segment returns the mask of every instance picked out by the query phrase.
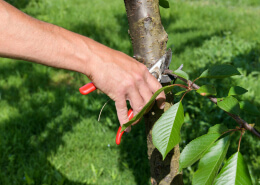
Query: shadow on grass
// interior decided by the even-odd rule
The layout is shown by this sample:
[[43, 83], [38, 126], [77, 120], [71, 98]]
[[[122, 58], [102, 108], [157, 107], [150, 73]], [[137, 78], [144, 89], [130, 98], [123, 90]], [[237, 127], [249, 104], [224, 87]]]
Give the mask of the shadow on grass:
[[73, 27], [71, 30], [80, 34], [88, 37], [93, 39], [98, 42], [110, 47], [111, 48], [121, 51], [124, 50], [125, 53], [131, 56], [133, 52], [131, 47], [127, 47], [122, 48], [122, 41], [129, 41], [130, 43], [130, 38], [128, 34], [128, 23], [127, 18], [125, 14], [118, 14], [114, 16], [116, 17], [115, 18], [118, 22], [119, 27], [119, 31], [115, 31], [115, 28], [111, 27], [97, 26], [97, 24], [95, 23], [85, 24], [87, 23], [81, 23]]
[[[0, 86], [1, 97], [1, 101], [6, 101], [8, 106], [16, 107], [16, 111], [12, 112], [8, 119], [1, 121], [0, 131], [1, 135], [1, 145], [0, 149], [1, 165], [0, 184], [28, 184], [33, 183], [33, 178], [38, 180], [35, 184], [64, 184], [79, 185], [84, 183], [71, 181], [54, 167], [50, 163], [46, 158], [52, 153], [56, 153], [58, 148], [64, 144], [62, 137], [65, 133], [70, 132], [74, 126], [80, 122], [83, 116], [90, 117], [99, 113], [99, 110], [93, 109], [86, 109], [86, 103], [77, 90], [77, 87], [63, 83], [52, 84], [49, 73], [35, 71], [32, 64], [28, 63], [18, 62], [9, 66], [0, 68], [0, 79], [7, 79], [18, 73], [22, 76], [27, 75], [27, 78], [18, 88], [14, 86]], [[104, 95], [93, 93], [88, 96], [90, 98], [97, 98], [104, 101], [108, 98]], [[70, 96], [79, 97], [79, 100], [73, 101], [68, 100]]]
[[193, 38], [187, 39], [187, 41], [186, 41], [179, 46], [175, 48], [172, 48], [174, 54], [179, 55], [185, 51], [185, 49], [190, 48], [194, 49], [197, 48], [201, 47], [205, 41], [210, 40], [212, 37], [220, 35], [219, 34], [218, 32], [214, 32], [214, 33], [202, 35], [196, 36]]
[[[19, 9], [23, 9], [24, 8], [29, 4], [31, 0], [5, 0], [5, 1]], [[37, 1], [39, 0], [35, 0]]]
[[260, 44], [258, 44], [248, 52], [247, 53], [243, 53], [233, 57], [231, 61], [231, 64], [238, 68], [242, 68], [246, 70], [248, 75], [254, 71], [260, 71]]

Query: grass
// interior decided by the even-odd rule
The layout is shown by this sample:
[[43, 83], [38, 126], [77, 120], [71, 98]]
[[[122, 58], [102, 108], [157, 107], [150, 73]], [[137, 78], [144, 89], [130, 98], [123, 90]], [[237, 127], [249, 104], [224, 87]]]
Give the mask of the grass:
[[[129, 135], [124, 135], [122, 143], [118, 148], [114, 141], [118, 125], [113, 103], [109, 102], [103, 112], [100, 123], [96, 120], [103, 104], [108, 100], [107, 96], [98, 92], [94, 92], [87, 96], [81, 96], [78, 91], [79, 87], [89, 81], [84, 75], [26, 62], [0, 58], [0, 180], [0, 184], [127, 184], [149, 184], [149, 167], [146, 152], [145, 132], [143, 122], [134, 127]], [[162, 21], [169, 36], [168, 45], [174, 52], [171, 68], [176, 69], [180, 64], [184, 64], [184, 70], [194, 78], [200, 74], [203, 70], [213, 64], [228, 63], [235, 65], [244, 76], [231, 78], [233, 79], [209, 81], [216, 84], [219, 97], [227, 94], [229, 85], [239, 85], [246, 88], [250, 91], [239, 99], [251, 101], [260, 109], [260, 86], [258, 82], [260, 66], [260, 24], [260, 4], [258, 0], [254, 0], [188, 1], [177, 0], [170, 2], [171, 9], [161, 9]], [[131, 43], [127, 32], [128, 28], [123, 1], [105, 1], [61, 0], [19, 0], [8, 0], [14, 5], [23, 11], [37, 18], [63, 27], [70, 30], [90, 37], [108, 46], [132, 55]], [[206, 132], [209, 126], [218, 123], [225, 123], [231, 128], [237, 126], [234, 122], [208, 101], [191, 93], [184, 99], [185, 115], [185, 123], [182, 129], [182, 140], [181, 147], [194, 138]], [[249, 133], [242, 139], [241, 152], [248, 163], [251, 175], [255, 184], [260, 184], [260, 148], [258, 140]], [[194, 167], [184, 171], [185, 184], [189, 184]], [[245, 114], [241, 116], [251, 123], [259, 124], [259, 118]], [[238, 134], [234, 134], [232, 147], [228, 155], [237, 150]], [[209, 83], [205, 81], [198, 81], [198, 84]]]

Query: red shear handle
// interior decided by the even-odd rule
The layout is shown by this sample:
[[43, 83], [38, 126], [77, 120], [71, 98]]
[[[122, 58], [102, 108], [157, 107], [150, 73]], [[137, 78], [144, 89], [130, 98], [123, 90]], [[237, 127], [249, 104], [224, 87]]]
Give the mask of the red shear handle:
[[96, 90], [96, 89], [95, 85], [91, 82], [85, 85], [80, 88], [79, 89], [80, 93], [84, 95], [86, 95]]
[[[122, 136], [125, 131], [122, 131], [121, 133], [121, 127], [120, 125], [116, 136], [116, 144], [119, 145], [121, 141]], [[131, 120], [134, 116], [133, 111], [134, 110], [130, 109], [129, 108], [128, 115], [129, 120]]]

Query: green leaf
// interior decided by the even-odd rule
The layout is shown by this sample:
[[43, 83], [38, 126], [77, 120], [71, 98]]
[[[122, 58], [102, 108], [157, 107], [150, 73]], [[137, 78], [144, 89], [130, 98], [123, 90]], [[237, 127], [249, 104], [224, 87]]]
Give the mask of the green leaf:
[[182, 125], [184, 121], [184, 114], [183, 107], [181, 102], [178, 102], [168, 109], [158, 120], [155, 124], [152, 130], [152, 138], [154, 146], [159, 150], [163, 157], [164, 160], [165, 158], [168, 153], [168, 152], [172, 150], [174, 146], [180, 142], [180, 130]]
[[205, 85], [201, 86], [198, 90], [197, 88], [196, 92], [203, 96], [209, 96], [216, 95], [217, 93], [215, 87], [212, 85]]
[[179, 162], [180, 166], [180, 170], [183, 168], [185, 168], [193, 164], [202, 157], [202, 156], [208, 148], [210, 148], [215, 141], [222, 135], [218, 133], [214, 133], [212, 134], [206, 134], [199, 137], [195, 139], [185, 146], [180, 156]]
[[228, 129], [225, 125], [221, 124], [217, 124], [211, 127], [210, 128], [208, 132], [208, 134], [217, 133], [222, 134], [227, 131], [228, 131]]
[[189, 77], [187, 73], [179, 69], [176, 70], [172, 72], [172, 73], [187, 80], [189, 80]]
[[222, 64], [224, 65], [219, 65], [213, 66], [203, 72], [200, 76], [200, 78], [223, 78], [232, 76], [236, 75], [240, 75], [239, 71], [233, 66], [232, 65]]
[[165, 93], [166, 93], [173, 89], [176, 85], [177, 84], [172, 84], [174, 85], [171, 85], [163, 87], [155, 92], [154, 94], [149, 101], [138, 114], [133, 117], [129, 122], [125, 123], [122, 127], [122, 131], [142, 117], [146, 111], [152, 104], [158, 95], [163, 91], [165, 91]]
[[175, 96], [179, 96], [186, 92], [186, 90], [182, 91], [180, 91], [175, 94]]
[[252, 184], [248, 169], [246, 164], [243, 159], [243, 157], [240, 152], [236, 152], [238, 153], [233, 154], [228, 160], [216, 178], [214, 182], [214, 185], [250, 185]]
[[231, 87], [229, 91], [228, 96], [237, 95], [241, 95], [249, 91], [239, 86], [233, 86], [235, 87]]
[[237, 99], [231, 96], [227, 96], [229, 97], [222, 98], [218, 98], [217, 102], [217, 106], [223, 110], [232, 114], [238, 115], [240, 112], [240, 108], [239, 103]]
[[231, 137], [227, 136], [226, 137], [221, 139], [215, 143], [214, 144], [205, 154], [200, 160], [198, 169], [195, 173], [193, 177], [192, 184], [195, 185], [212, 185], [213, 182], [225, 158], [228, 149], [230, 144], [230, 138]]
[[168, 0], [159, 0], [159, 5], [164, 8], [169, 8], [170, 7], [169, 4]]
[[243, 101], [239, 102], [241, 110], [246, 112], [252, 115], [259, 116], [260, 116], [260, 113], [256, 106], [247, 101]]

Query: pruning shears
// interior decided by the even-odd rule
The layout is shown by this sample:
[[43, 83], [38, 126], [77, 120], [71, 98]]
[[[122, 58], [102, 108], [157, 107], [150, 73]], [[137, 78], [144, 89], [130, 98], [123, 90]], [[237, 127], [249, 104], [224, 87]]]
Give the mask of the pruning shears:
[[[168, 69], [171, 62], [172, 54], [171, 49], [169, 49], [149, 70], [150, 73], [156, 78], [157, 78], [160, 83], [168, 83], [175, 79], [174, 78], [173, 76], [165, 73], [166, 70]], [[97, 89], [95, 85], [91, 82], [87, 84], [78, 89], [82, 95], [86, 95], [96, 90]], [[121, 141], [122, 136], [124, 132], [123, 130], [121, 133], [121, 126], [119, 126], [116, 137], [116, 144], [119, 145]], [[134, 117], [133, 110], [129, 108], [128, 115], [129, 120], [130, 120]]]

